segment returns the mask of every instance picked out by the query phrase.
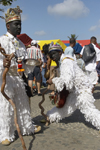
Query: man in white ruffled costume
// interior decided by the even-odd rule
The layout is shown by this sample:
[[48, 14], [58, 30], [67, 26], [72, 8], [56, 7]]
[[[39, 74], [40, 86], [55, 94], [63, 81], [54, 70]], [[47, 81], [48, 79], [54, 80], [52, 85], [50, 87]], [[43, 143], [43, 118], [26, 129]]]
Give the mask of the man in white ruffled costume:
[[[10, 67], [6, 77], [6, 84], [5, 91], [10, 98], [12, 99], [16, 106], [17, 110], [17, 116], [18, 122], [22, 135], [29, 135], [33, 133], [33, 134], [41, 129], [41, 128], [39, 125], [38, 127], [32, 124], [32, 122], [30, 114], [29, 99], [25, 91], [24, 81], [23, 80], [21, 76], [20, 77], [17, 71], [17, 66], [18, 64], [15, 57], [11, 60], [11, 66], [9, 60], [6, 58], [0, 53], [0, 88], [2, 84], [2, 76], [4, 69], [4, 67]], [[1, 36], [0, 39], [0, 46], [5, 50], [6, 54], [9, 54], [14, 53], [16, 57], [21, 57], [22, 60], [26, 58], [27, 58], [27, 53], [24, 44], [16, 37], [21, 31], [21, 18], [20, 13], [21, 11], [19, 7], [13, 9], [12, 8], [8, 9], [7, 13], [5, 15], [5, 19], [6, 23], [7, 31], [6, 35]], [[16, 129], [14, 123], [14, 111], [11, 105], [4, 97], [0, 92], [0, 142], [4, 145], [9, 145], [13, 140], [14, 142], [15, 135], [14, 137], [14, 132]], [[28, 67], [23, 63], [23, 67], [25, 70], [27, 74], [33, 70], [33, 66], [32, 69], [28, 66]]]
[[[98, 129], [100, 129], [100, 111], [95, 107], [94, 102], [95, 101], [93, 96], [92, 93], [92, 89], [93, 85], [92, 84], [82, 70], [77, 64], [77, 63], [74, 59], [74, 57], [72, 57], [69, 55], [65, 55], [62, 53], [62, 49], [60, 46], [56, 46], [54, 45], [49, 48], [49, 54], [51, 59], [55, 61], [58, 65], [60, 64], [60, 77], [56, 77], [47, 81], [48, 84], [50, 84], [54, 83], [56, 88], [58, 92], [61, 92], [65, 87], [69, 92], [69, 94], [63, 107], [59, 108], [58, 109], [58, 105], [52, 109], [47, 112], [48, 120], [49, 118], [50, 123], [54, 122], [58, 122], [64, 118], [69, 116], [77, 109], [79, 109], [82, 114], [84, 114], [86, 121], [91, 122], [93, 126], [94, 126]], [[60, 62], [59, 61], [60, 59]]]

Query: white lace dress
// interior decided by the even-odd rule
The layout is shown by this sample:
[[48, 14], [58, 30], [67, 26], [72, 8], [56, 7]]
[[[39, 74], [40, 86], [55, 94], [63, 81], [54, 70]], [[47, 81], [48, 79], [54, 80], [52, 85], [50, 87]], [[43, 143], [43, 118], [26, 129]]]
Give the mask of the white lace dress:
[[[17, 109], [17, 113], [18, 123], [21, 130], [22, 135], [28, 135], [32, 133], [34, 133], [34, 127], [32, 124], [30, 114], [29, 99], [27, 95], [26, 95], [24, 83], [22, 79], [17, 73], [17, 64], [15, 59], [14, 57], [11, 61], [11, 67], [10, 67], [6, 77], [6, 84], [5, 91], [8, 96], [12, 99], [15, 104]], [[14, 139], [14, 132], [16, 129], [14, 122], [14, 113], [13, 109], [11, 105], [3, 96], [0, 91], [0, 142], [1, 142], [6, 139], [13, 141]], [[4, 35], [1, 37], [0, 38], [0, 43], [1, 45], [5, 50], [7, 54], [11, 54], [11, 53], [15, 52], [15, 47], [13, 43], [14, 42], [17, 40], [10, 34], [8, 32], [6, 37], [6, 35]], [[4, 56], [0, 53], [0, 88], [2, 84], [2, 74], [4, 70], [3, 64], [3, 60]], [[24, 54], [26, 50], [25, 51], [25, 47], [21, 41], [19, 41], [19, 45]]]
[[[92, 91], [92, 85], [88, 78], [78, 66], [76, 62], [70, 59], [62, 59], [65, 57], [63, 54], [61, 57], [62, 64], [61, 62], [60, 73], [60, 77], [57, 77], [53, 79], [53, 83], [55, 84], [57, 91], [61, 92], [64, 87], [65, 84], [67, 91], [68, 89], [70, 93], [66, 101], [65, 105], [61, 108], [54, 107], [54, 108], [47, 112], [48, 117], [49, 115], [50, 122], [54, 122], [55, 121], [57, 122], [63, 118], [64, 118], [70, 115], [78, 108], [84, 116], [86, 120], [86, 121], [91, 122], [93, 126], [94, 126], [98, 129], [100, 129], [100, 112], [94, 105], [94, 101], [95, 101], [91, 91]], [[67, 57], [71, 57], [69, 56], [67, 56]]]

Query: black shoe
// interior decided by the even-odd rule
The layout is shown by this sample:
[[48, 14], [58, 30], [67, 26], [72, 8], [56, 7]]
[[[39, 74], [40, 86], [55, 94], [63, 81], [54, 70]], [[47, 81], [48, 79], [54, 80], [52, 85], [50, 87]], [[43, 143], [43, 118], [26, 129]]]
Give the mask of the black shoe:
[[41, 96], [43, 94], [39, 93], [38, 92], [38, 96]]

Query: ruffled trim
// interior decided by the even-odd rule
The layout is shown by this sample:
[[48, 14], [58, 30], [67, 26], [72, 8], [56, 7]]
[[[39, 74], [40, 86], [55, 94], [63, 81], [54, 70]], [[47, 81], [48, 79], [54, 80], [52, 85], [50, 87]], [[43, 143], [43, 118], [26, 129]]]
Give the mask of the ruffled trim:
[[11, 142], [13, 142], [15, 140], [15, 136], [13, 134], [11, 137], [7, 136], [3, 137], [5, 136], [2, 137], [1, 135], [0, 140], [1, 138], [0, 143], [5, 140], [7, 139]]
[[98, 129], [100, 129], [100, 111], [97, 109], [96, 108], [94, 104], [95, 99], [94, 98], [92, 92], [93, 85], [92, 84], [90, 80], [89, 82], [89, 79], [84, 73], [76, 64], [76, 62], [68, 60], [67, 61], [67, 62], [62, 63], [61, 68], [61, 73], [60, 78], [55, 78], [52, 80], [54, 84], [55, 84], [58, 91], [61, 91], [66, 85], [66, 89], [70, 91], [69, 97], [68, 95], [65, 105], [64, 104], [63, 108], [58, 108], [54, 107], [54, 108], [47, 112], [47, 114], [50, 120], [50, 122], [54, 122], [54, 121], [58, 122], [63, 118], [67, 117], [73, 113], [77, 108], [81, 111], [82, 114], [84, 114], [85, 119]]
[[75, 106], [76, 100], [76, 94], [73, 92], [72, 94], [71, 92], [67, 98], [65, 105], [61, 108], [54, 107], [54, 108], [47, 112], [47, 116], [49, 117], [51, 123], [55, 121], [56, 122], [58, 122], [64, 118], [69, 116], [75, 111], [77, 107]]
[[95, 99], [93, 98], [92, 94], [87, 91], [87, 89], [84, 89], [88, 92], [83, 93], [85, 92], [79, 93], [81, 94], [77, 97], [77, 101], [76, 105], [80, 110], [83, 115], [84, 113], [84, 116], [86, 120], [87, 121], [91, 123], [92, 125], [98, 129], [100, 129], [100, 111], [97, 109], [96, 108], [94, 104]]
[[[16, 106], [17, 110], [17, 118], [18, 122], [22, 135], [29, 135], [33, 133], [34, 133], [34, 125], [33, 127], [30, 114], [29, 99], [25, 92], [25, 87], [22, 79], [18, 77], [14, 76], [15, 77], [9, 76], [7, 76], [6, 83], [7, 83], [6, 86], [5, 91], [9, 97], [13, 100]], [[0, 108], [0, 141], [5, 138], [10, 139], [11, 141], [13, 140], [15, 128], [14, 123], [14, 112], [12, 107], [10, 103], [3, 97], [1, 93], [0, 94], [0, 98], [1, 96], [0, 103], [1, 103]]]
[[66, 86], [66, 90], [67, 90], [71, 91], [69, 90], [73, 89], [73, 86], [74, 74], [73, 64], [72, 60], [68, 60], [67, 64], [66, 66], [66, 62], [64, 62], [61, 64], [60, 71], [61, 75], [60, 73], [60, 77], [53, 78], [52, 81], [54, 83], [57, 90], [59, 92], [63, 90], [64, 86]]
[[[34, 133], [34, 126], [32, 125], [30, 113], [29, 100], [29, 99], [26, 94], [25, 89], [24, 83], [20, 76], [13, 76], [12, 73], [9, 77], [7, 73], [6, 81], [5, 92], [5, 93], [12, 99], [16, 106], [17, 110], [17, 118], [18, 122], [22, 135], [28, 135], [32, 133]], [[0, 142], [2, 142], [2, 140], [9, 139], [7, 140], [13, 141], [14, 139], [15, 123], [14, 125], [14, 112], [13, 108], [9, 102], [5, 99], [1, 93], [0, 94]], [[15, 48], [10, 39], [11, 38], [5, 37], [7, 36], [2, 36], [0, 39], [1, 46], [5, 49], [7, 54], [11, 54], [11, 53], [15, 52]], [[3, 60], [4, 56], [0, 53], [0, 86], [1, 88], [2, 80], [2, 74], [4, 69], [3, 64]], [[17, 66], [17, 64], [15, 59], [14, 57], [11, 61], [11, 67], [16, 66]], [[23, 50], [25, 53], [25, 49], [26, 50], [24, 45], [20, 43]], [[14, 68], [15, 71], [15, 67]]]

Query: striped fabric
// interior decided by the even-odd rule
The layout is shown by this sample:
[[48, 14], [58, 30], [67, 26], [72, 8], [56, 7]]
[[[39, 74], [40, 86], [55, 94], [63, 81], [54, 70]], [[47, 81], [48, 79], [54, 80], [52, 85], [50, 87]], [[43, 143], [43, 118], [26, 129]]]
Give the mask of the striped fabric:
[[42, 53], [40, 49], [34, 46], [31, 46], [31, 47], [27, 49], [28, 57], [28, 58], [39, 59], [40, 58], [43, 62], [43, 57]]

